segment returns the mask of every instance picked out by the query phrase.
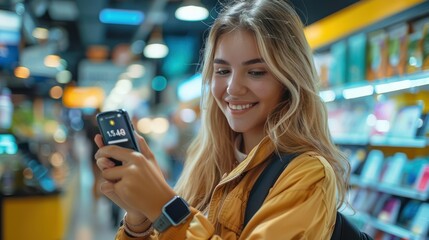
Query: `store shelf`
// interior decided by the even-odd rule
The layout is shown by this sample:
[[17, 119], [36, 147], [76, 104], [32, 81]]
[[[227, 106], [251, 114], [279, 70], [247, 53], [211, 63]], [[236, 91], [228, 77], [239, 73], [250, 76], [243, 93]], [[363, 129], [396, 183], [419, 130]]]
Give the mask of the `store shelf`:
[[337, 136], [333, 136], [333, 140], [335, 144], [342, 145], [365, 145], [369, 144], [369, 140], [367, 136], [360, 134], [362, 135], [349, 135]]
[[344, 215], [352, 221], [365, 222], [366, 224], [370, 224], [373, 227], [384, 232], [400, 237], [404, 239], [413, 240], [424, 240], [425, 238], [424, 236], [420, 236], [405, 228], [394, 224], [384, 222], [376, 218], [364, 213], [358, 212], [354, 213], [356, 214], [351, 214], [345, 213]]
[[375, 136], [370, 138], [370, 145], [375, 146], [381, 146], [400, 147], [421, 148], [428, 146], [428, 142], [426, 138], [418, 138], [420, 139], [414, 138], [409, 138], [389, 137], [379, 137]]
[[341, 86], [333, 86], [321, 91], [320, 90], [320, 95], [325, 102], [327, 102], [345, 99], [350, 99], [369, 96], [376, 94], [381, 94], [398, 91], [416, 88], [416, 87], [429, 86], [429, 71], [425, 71], [417, 73], [392, 77], [369, 82], [370, 81], [364, 81], [349, 83], [342, 84]]
[[373, 146], [396, 147], [420, 148], [423, 148], [429, 145], [428, 139], [424, 138], [403, 138], [395, 137], [377, 136], [373, 136], [369, 138], [364, 134], [359, 135], [352, 135], [334, 136], [333, 139], [334, 143], [340, 145], [358, 145], [362, 146], [369, 145]]
[[393, 195], [398, 196], [415, 199], [418, 200], [425, 201], [429, 199], [429, 192], [422, 192], [414, 189], [398, 186], [383, 183], [379, 182], [367, 182], [363, 181], [359, 178], [360, 177], [355, 175], [351, 175], [350, 180], [350, 184], [354, 186], [357, 186], [365, 188], [370, 188], [375, 190]]

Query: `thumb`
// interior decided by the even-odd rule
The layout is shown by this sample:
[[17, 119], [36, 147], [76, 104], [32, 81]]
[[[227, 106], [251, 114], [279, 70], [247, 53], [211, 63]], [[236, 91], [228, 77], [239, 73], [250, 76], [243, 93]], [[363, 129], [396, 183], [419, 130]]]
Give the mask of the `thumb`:
[[94, 141], [99, 148], [103, 146], [104, 146], [103, 139], [102, 141], [102, 136], [100, 134], [96, 134], [94, 138]]
[[137, 137], [136, 138], [138, 142], [142, 155], [150, 162], [151, 162], [154, 167], [155, 165], [155, 167], [160, 175], [160, 176], [164, 176], [160, 167], [153, 153], [150, 149], [146, 141], [143, 137], [136, 133], [135, 133]]
[[150, 148], [149, 147], [146, 141], [142, 136], [135, 132], [134, 133], [138, 142], [139, 147], [141, 152], [148, 160], [152, 160], [154, 159], [154, 155]]

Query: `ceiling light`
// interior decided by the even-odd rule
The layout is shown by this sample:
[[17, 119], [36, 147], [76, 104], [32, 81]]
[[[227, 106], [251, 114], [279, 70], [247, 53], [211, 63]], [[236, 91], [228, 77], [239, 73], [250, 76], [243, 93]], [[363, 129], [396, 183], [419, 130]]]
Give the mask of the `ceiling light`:
[[33, 37], [40, 40], [44, 40], [48, 39], [49, 35], [49, 30], [45, 28], [42, 28], [38, 27], [33, 30], [32, 35]]
[[30, 75], [30, 70], [28, 68], [21, 66], [19, 66], [15, 68], [14, 73], [17, 78], [20, 78], [25, 79], [29, 77]]
[[108, 9], [102, 9], [99, 15], [99, 18], [102, 23], [113, 24], [135, 25], [138, 25], [142, 23], [144, 18], [144, 14], [142, 12], [133, 10]]
[[165, 44], [161, 43], [151, 43], [146, 46], [144, 50], [144, 55], [148, 58], [164, 58], [168, 53], [168, 48]]
[[47, 55], [44, 59], [44, 65], [48, 67], [52, 67], [55, 68], [60, 66], [60, 62], [61, 58], [57, 55]]
[[144, 56], [148, 58], [152, 58], [156, 59], [163, 58], [168, 54], [169, 50], [162, 38], [161, 30], [159, 28], [155, 28], [153, 32], [148, 43], [144, 49], [143, 54], [144, 52]]
[[208, 10], [204, 7], [200, 1], [196, 0], [187, 0], [177, 9], [175, 13], [175, 17], [180, 20], [187, 21], [198, 21], [203, 20], [207, 18], [209, 14]]

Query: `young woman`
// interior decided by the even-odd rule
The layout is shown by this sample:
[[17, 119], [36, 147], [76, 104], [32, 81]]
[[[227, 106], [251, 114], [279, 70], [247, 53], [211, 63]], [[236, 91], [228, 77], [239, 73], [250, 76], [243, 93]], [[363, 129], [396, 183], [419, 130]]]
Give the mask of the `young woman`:
[[[282, 0], [241, 0], [227, 6], [214, 22], [207, 40], [202, 71], [204, 84], [202, 99], [202, 126], [189, 150], [183, 173], [174, 190], [169, 187], [157, 165], [154, 157], [143, 138], [138, 136], [141, 153], [114, 146], [103, 146], [99, 134], [95, 140], [100, 147], [95, 157], [106, 181], [102, 186], [102, 191], [126, 211], [122, 227], [118, 231], [116, 239], [329, 239], [332, 233], [337, 209], [344, 201], [349, 171], [348, 163], [331, 141], [328, 129], [326, 111], [317, 91], [318, 79], [313, 63], [311, 52], [303, 32], [303, 25], [293, 8]], [[243, 219], [249, 193], [257, 178], [267, 164], [267, 158], [274, 153], [296, 153], [297, 155], [279, 177], [259, 210], [243, 229]], [[108, 158], [113, 158], [123, 162], [122, 166], [115, 167]]]

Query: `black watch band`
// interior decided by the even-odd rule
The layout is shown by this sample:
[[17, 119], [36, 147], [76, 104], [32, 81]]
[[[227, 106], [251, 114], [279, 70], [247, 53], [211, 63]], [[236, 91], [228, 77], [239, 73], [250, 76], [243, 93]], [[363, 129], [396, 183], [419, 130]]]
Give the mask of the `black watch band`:
[[153, 223], [153, 227], [159, 232], [163, 232], [172, 226], [176, 226], [184, 222], [191, 214], [188, 203], [185, 200], [178, 196], [174, 196], [170, 201], [166, 203], [162, 209], [161, 215]]

